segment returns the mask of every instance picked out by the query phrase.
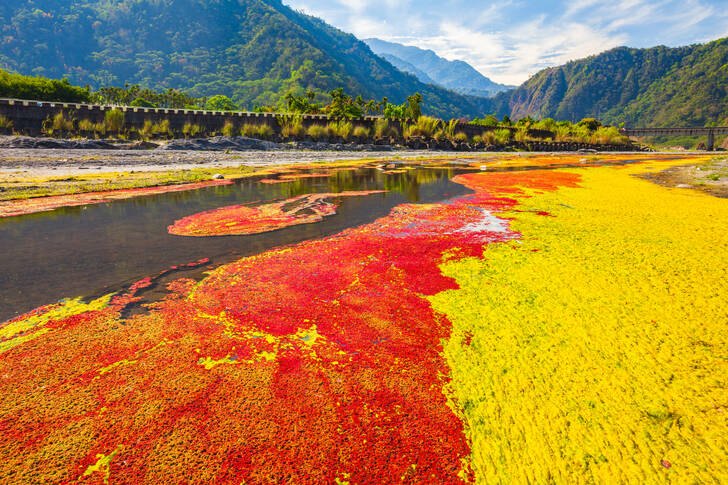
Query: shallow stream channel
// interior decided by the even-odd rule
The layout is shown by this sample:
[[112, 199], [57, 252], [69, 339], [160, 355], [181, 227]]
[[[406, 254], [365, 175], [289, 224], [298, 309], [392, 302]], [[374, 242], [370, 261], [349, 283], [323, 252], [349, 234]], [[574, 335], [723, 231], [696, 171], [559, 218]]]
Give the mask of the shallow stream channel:
[[[0, 317], [1, 323], [40, 306], [56, 302], [67, 297], [90, 297], [121, 290], [144, 277], [158, 275], [168, 269], [209, 258], [204, 264], [167, 272], [170, 278], [184, 276], [198, 279], [216, 266], [270, 249], [335, 234], [347, 228], [369, 223], [389, 213], [392, 208], [403, 203], [434, 203], [469, 193], [467, 188], [450, 181], [455, 175], [473, 171], [465, 168], [429, 168], [413, 164], [399, 170], [386, 170], [374, 165], [333, 170], [326, 176], [315, 176], [316, 171], [299, 170], [295, 173], [311, 178], [295, 178], [279, 183], [271, 183], [270, 179], [286, 175], [259, 177], [237, 180], [233, 184], [126, 199], [103, 204], [63, 208], [52, 211], [0, 219]], [[348, 191], [384, 191], [361, 196], [335, 198], [336, 212], [314, 223], [299, 224], [258, 234], [196, 237], [188, 237], [169, 234], [168, 227], [189, 216], [227, 206], [246, 204], [252, 207], [308, 194], [339, 193]], [[147, 291], [150, 300], [163, 285], [164, 277]]]

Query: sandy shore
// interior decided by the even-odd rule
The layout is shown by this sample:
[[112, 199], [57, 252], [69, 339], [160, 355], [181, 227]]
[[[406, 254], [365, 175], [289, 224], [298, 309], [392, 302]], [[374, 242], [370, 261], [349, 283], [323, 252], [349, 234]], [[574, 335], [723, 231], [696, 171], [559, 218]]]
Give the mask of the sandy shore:
[[346, 160], [432, 157], [456, 157], [473, 156], [474, 153], [405, 150], [376, 152], [368, 151], [252, 151], [228, 152], [131, 150], [127, 151], [107, 150], [22, 149], [0, 149], [0, 173], [21, 173], [26, 176], [35, 177], [42, 177], [85, 174], [90, 173], [141, 171], [155, 171], [223, 167], [252, 166], [261, 166]]

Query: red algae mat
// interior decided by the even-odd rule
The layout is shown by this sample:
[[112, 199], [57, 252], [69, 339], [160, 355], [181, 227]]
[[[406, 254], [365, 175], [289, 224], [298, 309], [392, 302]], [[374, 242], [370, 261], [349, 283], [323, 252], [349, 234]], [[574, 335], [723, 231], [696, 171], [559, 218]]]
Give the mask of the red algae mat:
[[54, 210], [58, 208], [98, 204], [148, 195], [154, 195], [191, 190], [213, 186], [234, 184], [234, 180], [213, 180], [201, 182], [185, 184], [106, 191], [44, 197], [19, 200], [0, 201], [0, 217], [10, 217]]
[[325, 217], [335, 214], [338, 204], [329, 200], [338, 198], [368, 195], [387, 192], [380, 190], [371, 191], [348, 191], [336, 193], [307, 194], [284, 200], [252, 207], [241, 205], [228, 206], [192, 215], [179, 220], [167, 228], [170, 234], [182, 236], [204, 236], [247, 235], [271, 231], [295, 225], [319, 222]]
[[[451, 324], [444, 315], [435, 312], [426, 297], [458, 286], [438, 269], [443, 261], [481, 255], [488, 244], [516, 238], [506, 222], [491, 213], [511, 208], [516, 200], [492, 194], [524, 187], [545, 191], [578, 184], [578, 174], [543, 172], [458, 175], [454, 180], [472, 189], [476, 194], [437, 204], [403, 204], [375, 222], [328, 237], [270, 251], [219, 267], [199, 283], [182, 278], [168, 284], [168, 297], [146, 306], [147, 313], [126, 317], [124, 310], [152, 280], [142, 280], [125, 293], [85, 303], [77, 300], [41, 308], [3, 325], [0, 343], [0, 433], [0, 477], [11, 482], [98, 483], [348, 483], [468, 483], [475, 479], [467, 461], [470, 451], [463, 424], [447, 391], [450, 370], [442, 354], [442, 342], [450, 336]], [[226, 214], [206, 214], [206, 230], [217, 231]]]

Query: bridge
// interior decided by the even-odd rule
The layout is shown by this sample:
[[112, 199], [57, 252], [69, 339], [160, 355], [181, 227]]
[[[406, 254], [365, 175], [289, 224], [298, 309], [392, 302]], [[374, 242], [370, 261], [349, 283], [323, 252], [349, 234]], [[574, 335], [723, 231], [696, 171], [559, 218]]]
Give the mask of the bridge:
[[707, 149], [711, 151], [714, 149], [716, 135], [728, 135], [728, 127], [702, 127], [698, 128], [626, 128], [619, 131], [624, 135], [630, 137], [655, 136], [683, 136], [687, 135], [692, 136], [708, 136]]

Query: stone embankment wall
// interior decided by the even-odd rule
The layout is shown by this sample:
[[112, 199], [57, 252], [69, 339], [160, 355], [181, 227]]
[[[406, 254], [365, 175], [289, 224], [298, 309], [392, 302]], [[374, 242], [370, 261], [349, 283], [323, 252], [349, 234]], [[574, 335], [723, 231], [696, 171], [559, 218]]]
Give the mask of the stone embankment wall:
[[[116, 109], [125, 113], [125, 129], [140, 130], [147, 121], [158, 123], [168, 119], [173, 133], [181, 133], [186, 124], [198, 125], [207, 133], [219, 133], [228, 121], [238, 129], [245, 124], [257, 125], [268, 124], [276, 134], [281, 130], [275, 113], [228, 112], [175, 109], [164, 109], [47, 102], [6, 99], [0, 99], [0, 116], [4, 116], [13, 122], [13, 132], [37, 137], [42, 134], [43, 124], [46, 120], [51, 119], [61, 111], [65, 117], [77, 120], [87, 120], [93, 123], [102, 123], [107, 112]], [[497, 129], [463, 123], [459, 123], [455, 132], [462, 132], [471, 137], [481, 135], [485, 132]], [[302, 123], [305, 128], [317, 124], [324, 124], [336, 120], [325, 115], [302, 115]], [[351, 120], [353, 125], [372, 129], [377, 117], [365, 117]], [[540, 130], [530, 130], [529, 135], [544, 139], [553, 136], [551, 132]], [[390, 120], [391, 126], [400, 127], [400, 121]], [[515, 128], [507, 128], [514, 132]]]
[[[61, 103], [0, 99], [0, 115], [12, 120], [14, 131], [36, 137], [41, 134], [44, 121], [52, 118], [61, 111], [65, 116], [79, 120], [88, 120], [94, 123], [104, 122], [106, 113], [114, 109], [124, 112], [126, 129], [141, 129], [146, 121], [156, 123], [169, 120], [171, 130], [175, 133], [180, 133], [186, 124], [200, 125], [206, 132], [219, 132], [228, 121], [239, 127], [246, 124], [260, 125], [267, 124], [277, 133], [281, 129], [274, 113], [222, 112], [179, 109], [164, 109]], [[303, 115], [303, 124], [306, 127], [331, 121], [326, 115]], [[368, 117], [353, 121], [356, 124], [371, 128], [376, 118]]]
[[428, 149], [433, 150], [456, 151], [516, 151], [539, 152], [576, 152], [584, 150], [598, 152], [621, 152], [652, 151], [648, 148], [627, 144], [599, 144], [568, 142], [536, 141], [517, 142], [513, 141], [503, 145], [488, 145], [484, 143], [458, 142], [446, 140], [427, 140], [414, 138], [405, 140], [400, 138], [397, 143], [412, 149], [423, 150]]

